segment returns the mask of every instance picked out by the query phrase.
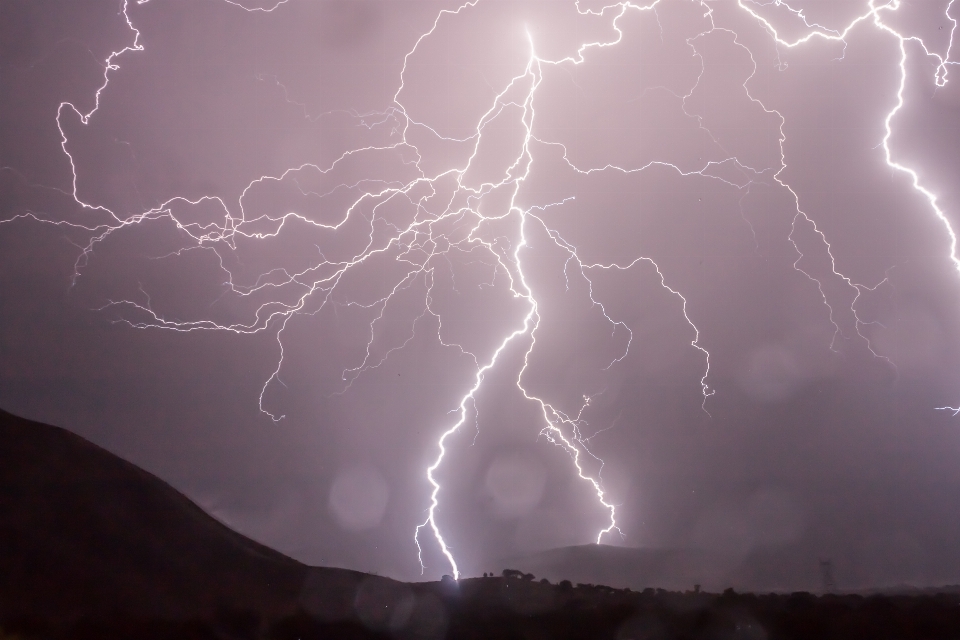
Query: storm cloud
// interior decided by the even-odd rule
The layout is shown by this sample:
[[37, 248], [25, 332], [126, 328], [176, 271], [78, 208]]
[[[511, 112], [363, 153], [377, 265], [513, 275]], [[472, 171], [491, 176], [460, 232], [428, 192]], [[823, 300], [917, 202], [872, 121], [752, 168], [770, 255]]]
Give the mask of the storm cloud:
[[585, 543], [706, 550], [734, 558], [770, 548], [805, 558], [831, 558], [840, 587], [960, 582], [960, 417], [945, 408], [960, 404], [960, 284], [950, 230], [960, 214], [960, 100], [949, 50], [956, 25], [952, 2], [836, 3], [670, 0], [633, 4], [590, 2], [297, 1], [260, 5], [225, 0], [67, 3], [5, 2], [0, 23], [0, 403], [10, 412], [64, 426], [163, 477], [231, 526], [304, 562], [374, 571], [401, 579], [434, 579], [452, 571], [433, 526], [465, 576], [499, 568], [500, 559]]

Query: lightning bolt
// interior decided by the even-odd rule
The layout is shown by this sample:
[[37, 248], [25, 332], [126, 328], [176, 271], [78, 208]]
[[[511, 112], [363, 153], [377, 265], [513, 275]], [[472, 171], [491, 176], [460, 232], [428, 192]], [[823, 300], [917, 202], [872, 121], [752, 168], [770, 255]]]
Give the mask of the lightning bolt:
[[[893, 37], [897, 42], [900, 53], [900, 79], [896, 95], [896, 103], [884, 119], [884, 135], [880, 143], [886, 164], [891, 168], [909, 177], [912, 188], [924, 198], [944, 229], [950, 240], [948, 258], [960, 273], [960, 258], [957, 254], [957, 235], [945, 213], [939, 205], [936, 195], [924, 186], [917, 171], [895, 160], [889, 144], [894, 134], [893, 122], [905, 104], [904, 93], [908, 76], [907, 66], [908, 56], [906, 44], [912, 41], [920, 46], [927, 57], [933, 58], [938, 62], [933, 76], [936, 87], [944, 87], [948, 80], [949, 66], [957, 64], [951, 57], [957, 22], [950, 13], [956, 0], [949, 0], [944, 11], [945, 16], [951, 25], [947, 49], [943, 55], [936, 53], [919, 37], [904, 35], [883, 20], [883, 14], [898, 11], [902, 4], [901, 0], [891, 0], [878, 4], [876, 0], [868, 0], [866, 12], [855, 17], [840, 30], [830, 29], [807, 20], [802, 10], [796, 9], [783, 0], [773, 0], [777, 6], [782, 6], [801, 19], [808, 30], [805, 34], [792, 40], [782, 37], [774, 25], [753, 8], [763, 4], [749, 0], [737, 0], [738, 6], [759, 22], [770, 35], [778, 46], [790, 49], [801, 46], [815, 39], [842, 42], [846, 48], [846, 37], [862, 23], [871, 23], [880, 31]], [[888, 276], [871, 286], [858, 283], [838, 271], [832, 248], [825, 235], [810, 216], [800, 208], [800, 197], [791, 186], [780, 178], [787, 167], [784, 146], [786, 139], [784, 132], [785, 118], [777, 110], [768, 110], [780, 116], [781, 170], [774, 176], [778, 183], [790, 191], [797, 208], [789, 238], [799, 256], [793, 267], [816, 283], [830, 312], [830, 319], [836, 329], [830, 347], [834, 350], [836, 340], [843, 332], [835, 319], [833, 306], [829, 302], [821, 281], [798, 266], [804, 255], [794, 236], [798, 221], [802, 220], [811, 226], [826, 247], [830, 260], [832, 275], [841, 280], [856, 293], [849, 309], [854, 317], [857, 336], [865, 341], [868, 349], [876, 357], [881, 358], [895, 367], [889, 359], [876, 353], [869, 341], [859, 330], [865, 323], [856, 312], [855, 305], [863, 291], [872, 291], [888, 281]], [[945, 406], [936, 409], [952, 411], [955, 416], [960, 414], [960, 407]]]
[[[141, 288], [145, 301], [109, 300], [100, 310], [116, 309], [129, 326], [186, 332], [215, 330], [246, 334], [275, 332], [279, 353], [275, 368], [260, 390], [260, 409], [275, 421], [284, 418], [266, 409], [264, 395], [273, 382], [281, 384], [286, 329], [293, 316], [318, 313], [327, 307], [360, 309], [372, 313], [364, 356], [354, 365], [343, 368], [340, 394], [348, 392], [356, 378], [380, 366], [415, 337], [418, 322], [428, 316], [436, 319], [440, 344], [461, 354], [474, 366], [473, 382], [452, 411], [457, 417], [436, 440], [437, 455], [425, 471], [431, 490], [425, 519], [412, 536], [425, 571], [421, 533], [429, 530], [456, 579], [461, 573], [451, 544], [445, 540], [437, 519], [442, 485], [437, 475], [449, 449], [448, 441], [477, 411], [477, 397], [485, 380], [509, 348], [523, 344], [523, 364], [515, 374], [518, 393], [539, 408], [542, 419], [539, 435], [568, 453], [579, 478], [590, 485], [609, 519], [596, 535], [596, 542], [619, 530], [615, 503], [607, 496], [601, 476], [604, 462], [589, 449], [589, 440], [606, 429], [583, 435], [592, 397], [585, 396], [577, 411], [564, 411], [560, 402], [534, 393], [524, 381], [536, 348], [541, 319], [539, 300], [529, 280], [524, 255], [532, 228], [543, 232], [567, 258], [563, 269], [569, 288], [570, 272], [587, 284], [588, 300], [612, 329], [626, 331], [626, 345], [605, 368], [611, 369], [626, 359], [633, 343], [634, 331], [594, 297], [594, 278], [609, 270], [653, 269], [661, 287], [680, 301], [683, 319], [692, 333], [689, 345], [704, 357], [701, 410], [708, 413], [710, 358], [683, 294], [669, 284], [659, 265], [647, 255], [624, 262], [598, 263], [583, 260], [576, 246], [549, 225], [546, 210], [565, 206], [570, 199], [533, 206], [519, 206], [517, 197], [534, 164], [538, 149], [558, 148], [567, 167], [579, 176], [605, 172], [636, 175], [655, 167], [724, 184], [746, 196], [752, 186], [770, 179], [791, 194], [795, 209], [789, 239], [798, 256], [793, 267], [817, 285], [834, 330], [831, 350], [845, 333], [824, 282], [801, 266], [804, 254], [797, 236], [800, 227], [811, 228], [829, 255], [831, 276], [853, 292], [854, 333], [876, 357], [881, 358], [860, 330], [865, 324], [854, 307], [861, 294], [878, 288], [885, 280], [866, 286], [839, 272], [832, 247], [812, 216], [802, 209], [800, 195], [782, 178], [787, 167], [786, 117], [751, 94], [749, 86], [757, 71], [757, 59], [735, 30], [716, 24], [712, 0], [652, 0], [648, 3], [619, 2], [594, 10], [575, 4], [579, 14], [609, 17], [614, 35], [608, 40], [582, 43], [574, 55], [558, 59], [541, 58], [528, 30], [529, 53], [524, 70], [500, 88], [468, 137], [442, 136], [435, 127], [411, 117], [402, 99], [411, 58], [445, 21], [457, 19], [481, 2], [474, 0], [438, 12], [431, 26], [406, 53], [392, 105], [380, 113], [348, 114], [369, 130], [390, 129], [390, 143], [350, 149], [325, 166], [306, 164], [252, 180], [240, 194], [238, 212], [216, 195], [192, 199], [177, 196], [141, 213], [124, 217], [104, 206], [85, 202], [78, 193], [77, 168], [62, 121], [70, 112], [84, 126], [91, 122], [122, 56], [145, 50], [129, 12], [131, 0], [124, 0], [120, 11], [133, 37], [131, 44], [109, 54], [104, 61], [103, 81], [94, 92], [93, 108], [85, 111], [68, 102], [60, 103], [55, 120], [71, 170], [70, 188], [63, 191], [95, 220], [88, 224], [51, 219], [30, 211], [0, 223], [22, 218], [68, 227], [87, 234], [74, 266], [73, 282], [79, 278], [98, 244], [122, 230], [154, 221], [171, 222], [189, 243], [169, 256], [197, 250], [213, 252], [224, 275], [225, 292], [250, 301], [265, 299], [244, 322], [222, 323], [211, 319], [173, 320], [154, 310], [149, 294]], [[705, 65], [697, 40], [713, 32], [725, 33], [750, 56], [754, 70], [741, 86], [748, 99], [779, 120], [779, 160], [774, 167], [751, 167], [733, 154], [692, 168], [657, 160], [638, 166], [577, 166], [562, 143], [546, 139], [535, 130], [537, 93], [546, 67], [565, 68], [586, 65], [592, 52], [618, 46], [625, 36], [619, 23], [630, 12], [651, 12], [658, 20], [657, 7], [667, 1], [693, 3], [702, 8], [709, 27], [686, 42], [701, 62], [701, 75], [685, 95], [677, 95], [684, 116], [693, 118], [719, 149], [724, 149], [700, 116], [689, 113], [687, 103], [699, 85]], [[897, 103], [885, 118], [881, 145], [887, 166], [910, 177], [913, 189], [924, 197], [950, 238], [950, 259], [960, 273], [956, 232], [917, 171], [896, 161], [890, 146], [896, 117], [904, 105], [909, 42], [918, 44], [926, 56], [937, 59], [936, 86], [946, 85], [957, 22], [950, 15], [954, 0], [944, 10], [952, 25], [947, 53], [937, 54], [920, 38], [901, 34], [883, 19], [900, 8], [900, 0], [869, 0], [865, 11], [837, 30], [809, 21], [803, 12], [780, 0], [764, 3], [736, 0], [736, 7], [761, 25], [778, 48], [794, 49], [816, 39], [845, 43], [852, 30], [869, 25], [898, 41], [901, 58]], [[527, 307], [519, 323], [502, 337], [491, 354], [480, 354], [444, 337], [443, 314], [435, 308], [436, 269], [455, 252], [471, 256], [490, 269], [489, 286], [505, 281], [509, 294]], [[290, 227], [301, 226], [329, 238], [353, 225], [367, 229], [366, 243], [350, 256], [328, 258], [318, 244], [318, 260], [298, 269], [275, 268], [245, 284], [237, 280], [227, 256], [242, 242], [276, 239]], [[302, 195], [325, 199], [336, 193], [359, 192], [337, 220], [320, 222], [300, 212], [248, 217], [244, 204], [253, 189], [289, 181], [297, 185]], [[495, 180], [473, 185], [468, 180], [490, 123], [515, 112], [523, 133], [519, 150]], [[391, 153], [411, 175], [401, 179], [371, 177], [321, 190], [299, 187], [307, 176], [332, 177], [346, 162]], [[386, 294], [371, 300], [339, 299], [339, 293], [357, 269], [388, 259], [402, 267]], [[423, 309], [399, 344], [377, 354], [377, 334], [400, 294], [423, 291]], [[414, 134], [456, 145], [469, 145], [473, 150], [462, 164], [428, 170]], [[782, 7], [803, 22], [805, 34], [793, 40], [783, 37], [762, 12], [770, 4]], [[181, 220], [176, 208], [209, 205], [222, 211], [222, 223]], [[495, 190], [507, 190], [511, 196], [503, 210], [481, 212], [480, 201]], [[304, 116], [314, 121], [327, 115], [309, 116], [306, 104], [294, 102], [277, 77], [261, 76], [279, 86], [286, 101], [302, 107]], [[252, 9], [232, 0], [223, 0], [241, 10], [271, 13], [290, 0]], [[407, 207], [415, 213], [398, 222], [386, 213], [392, 207]], [[497, 224], [513, 224], [517, 235], [509, 239], [490, 230]], [[720, 167], [732, 167], [743, 181], [722, 176]], [[960, 407], [939, 407], [959, 414]]]
[[[513, 293], [529, 302], [529, 311], [520, 327], [505, 338], [488, 363], [478, 370], [474, 385], [462, 399], [458, 407], [459, 419], [439, 438], [439, 454], [427, 471], [427, 477], [433, 488], [426, 521], [417, 528], [414, 537], [423, 566], [419, 534], [424, 527], [429, 527], [451, 567], [455, 579], [459, 578], [459, 569], [452, 552], [442, 535], [436, 519], [441, 486], [433, 474], [442, 463], [447, 451], [445, 441], [467, 421], [469, 403], [474, 401], [487, 372], [494, 367], [505, 348], [518, 337], [529, 335], [529, 345], [524, 355], [524, 363], [516, 379], [516, 385], [525, 398], [539, 405], [544, 422], [540, 433], [552, 443], [561, 447], [570, 454], [578, 477], [591, 485], [600, 503], [609, 513], [609, 524], [598, 532], [596, 540], [599, 545], [605, 535], [615, 531], [622, 533], [616, 523], [616, 505], [607, 500], [600, 476], [586, 473], [581, 463], [582, 455], [588, 455], [598, 460], [602, 471], [603, 462], [589, 450], [580, 430], [584, 410], [589, 406], [589, 397], [585, 399], [577, 415], [568, 415], [546, 400], [529, 392], [523, 385], [523, 377], [536, 344], [536, 335], [540, 319], [536, 297], [525, 276], [520, 251], [527, 243], [525, 231], [531, 219], [539, 223], [558, 246], [568, 252], [571, 260], [579, 267], [581, 276], [590, 284], [590, 302], [599, 308], [609, 323], [628, 329], [630, 339], [623, 353], [609, 364], [608, 369], [626, 356], [634, 335], [625, 324], [610, 318], [602, 304], [593, 299], [592, 283], [584, 271], [589, 268], [613, 268], [628, 269], [642, 260], [652, 264], [666, 289], [683, 300], [683, 316], [694, 330], [695, 336], [691, 344], [706, 356], [706, 371], [701, 379], [704, 401], [713, 393], [706, 383], [709, 367], [709, 353], [698, 344], [699, 331], [687, 315], [685, 298], [677, 291], [666, 286], [659, 268], [650, 258], [639, 258], [628, 266], [594, 264], [585, 266], [574, 246], [567, 242], [530, 209], [524, 210], [516, 206], [516, 197], [520, 185], [529, 174], [533, 162], [531, 143], [545, 143], [533, 135], [535, 93], [542, 79], [542, 65], [581, 64], [585, 61], [584, 54], [588, 49], [615, 46], [624, 36], [617, 22], [629, 9], [652, 10], [661, 0], [655, 0], [652, 4], [642, 7], [626, 3], [619, 5], [620, 11], [612, 23], [618, 36], [613, 41], [592, 43], [581, 46], [575, 58], [547, 60], [537, 56], [532, 36], [527, 32], [530, 48], [530, 57], [523, 75], [515, 77], [495, 99], [494, 104], [481, 120], [477, 132], [478, 145], [482, 127], [491, 113], [498, 113], [504, 97], [521, 79], [529, 78], [529, 88], [523, 104], [523, 122], [525, 134], [522, 150], [507, 172], [525, 163], [526, 171], [513, 181], [514, 187], [509, 210], [520, 215], [520, 241], [516, 246], [513, 259], [516, 268], [518, 289], [511, 284]], [[579, 169], [567, 160], [568, 165], [584, 175], [596, 171]], [[610, 165], [602, 169], [625, 170]], [[679, 171], [675, 165], [668, 165]]]

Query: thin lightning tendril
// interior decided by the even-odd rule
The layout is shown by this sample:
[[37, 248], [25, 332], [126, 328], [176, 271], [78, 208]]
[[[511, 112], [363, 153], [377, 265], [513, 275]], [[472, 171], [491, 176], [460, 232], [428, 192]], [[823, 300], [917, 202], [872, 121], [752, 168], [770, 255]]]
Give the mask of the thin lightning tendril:
[[[732, 155], [721, 161], [711, 160], [695, 170], [656, 160], [637, 167], [579, 167], [569, 158], [565, 145], [534, 135], [535, 100], [545, 67], [585, 65], [590, 51], [618, 46], [624, 36], [619, 22], [630, 11], [652, 11], [659, 25], [658, 0], [643, 5], [621, 1], [594, 11], [575, 4], [580, 15], [612, 16], [613, 39], [582, 44], [574, 55], [553, 61], [537, 56], [532, 36], [526, 68], [498, 92], [468, 138], [444, 137], [426, 123], [412, 119], [401, 100], [410, 59], [444, 20], [455, 19], [481, 2], [470, 0], [453, 9], [443, 9], [405, 56], [392, 106], [380, 113], [348, 114], [369, 130], [388, 125], [399, 140], [391, 144], [350, 149], [324, 167], [309, 163], [251, 181], [239, 196], [239, 216], [218, 196], [206, 196], [193, 200], [178, 196], [144, 212], [124, 217], [103, 206], [86, 203], [78, 194], [77, 167], [61, 120], [70, 111], [86, 126], [97, 111], [121, 55], [145, 50], [129, 12], [130, 0], [124, 0], [121, 12], [133, 37], [132, 43], [106, 56], [102, 82], [93, 95], [93, 107], [86, 112], [69, 102], [60, 103], [55, 119], [71, 170], [70, 191], [64, 190], [82, 209], [106, 215], [106, 221], [91, 225], [48, 219], [30, 211], [1, 222], [24, 218], [84, 231], [89, 238], [78, 254], [72, 278], [76, 282], [97, 245], [121, 230], [151, 221], [168, 220], [193, 243], [169, 255], [208, 249], [217, 256], [227, 291], [241, 297], [277, 292], [278, 298], [258, 306], [251, 321], [226, 324], [204, 319], [187, 321], [166, 318], [153, 309], [149, 294], [140, 286], [145, 302], [110, 300], [103, 307], [130, 311], [145, 319], [120, 318], [130, 326], [178, 331], [219, 330], [249, 335], [275, 329], [280, 354], [275, 368], [260, 390], [260, 409], [275, 421], [283, 418], [264, 408], [264, 395], [273, 381], [283, 384], [284, 332], [290, 319], [297, 314], [315, 314], [328, 305], [363, 308], [374, 313], [362, 361], [342, 372], [344, 394], [361, 374], [378, 367], [413, 340], [418, 322], [430, 315], [437, 322], [439, 344], [457, 350], [476, 366], [472, 385], [452, 412], [459, 416], [437, 439], [438, 455], [425, 473], [432, 488], [426, 518], [413, 533], [422, 572], [425, 568], [420, 533], [425, 528], [431, 532], [456, 579], [461, 575], [451, 546], [444, 538], [437, 520], [442, 485], [436, 476], [448, 451], [448, 441], [468, 420], [473, 411], [479, 434], [477, 398], [486, 377], [514, 344], [524, 342], [523, 360], [515, 384], [525, 399], [539, 406], [544, 423], [538, 433], [568, 453], [579, 477], [590, 484], [610, 520], [596, 535], [597, 544], [613, 531], [623, 534], [616, 522], [616, 505], [606, 496], [601, 476], [604, 462], [589, 450], [588, 440], [615, 426], [620, 419], [584, 438], [585, 413], [594, 398], [585, 396], [576, 414], [564, 412], [554, 403], [530, 392], [523, 382], [536, 346], [541, 317], [538, 299], [527, 279], [522, 256], [532, 224], [538, 226], [568, 256], [563, 267], [569, 289], [571, 268], [587, 285], [589, 299], [615, 332], [623, 328], [628, 335], [623, 351], [606, 366], [608, 370], [628, 357], [635, 334], [626, 323], [611, 316], [601, 301], [594, 299], [593, 274], [648, 266], [656, 273], [661, 287], [680, 301], [683, 319], [693, 331], [690, 346], [702, 353], [705, 363], [701, 384], [703, 412], [714, 391], [708, 384], [710, 357], [682, 293], [668, 285], [659, 265], [651, 257], [639, 256], [623, 264], [585, 263], [575, 246], [548, 225], [543, 214], [549, 207], [561, 207], [569, 200], [523, 209], [516, 198], [535, 161], [535, 148], [560, 147], [565, 165], [582, 176], [607, 171], [633, 175], [655, 167], [719, 182], [742, 193], [741, 204], [752, 186], [768, 177], [790, 193], [796, 208], [788, 239], [799, 256], [792, 266], [817, 285], [835, 331], [830, 348], [844, 335], [823, 282], [800, 266], [804, 256], [796, 235], [801, 224], [811, 228], [827, 250], [833, 276], [855, 292], [851, 308], [856, 333], [875, 357], [881, 358], [859, 330], [864, 324], [854, 307], [862, 292], [876, 290], [887, 278], [871, 286], [856, 283], [838, 270], [831, 246], [813, 219], [801, 208], [799, 195], [782, 177], [786, 168], [786, 117], [751, 94], [748, 85], [758, 70], [753, 53], [735, 31], [715, 25], [712, 0], [673, 0], [699, 3], [710, 28], [686, 41], [701, 63], [700, 77], [686, 95], [678, 96], [684, 115], [694, 118], [719, 149], [724, 149], [698, 116], [687, 112], [687, 102], [699, 85], [705, 65], [696, 40], [713, 32], [727, 33], [750, 57], [754, 70], [741, 85], [748, 99], [779, 120], [779, 166], [752, 168]], [[956, 234], [934, 195], [915, 170], [896, 161], [890, 146], [896, 116], [904, 106], [909, 42], [938, 61], [934, 79], [938, 87], [946, 85], [957, 21], [949, 15], [955, 0], [950, 0], [944, 12], [952, 25], [946, 54], [934, 53], [920, 38], [901, 34], [883, 20], [885, 14], [899, 10], [901, 0], [869, 0], [866, 11], [837, 31], [809, 21], [803, 12], [780, 0], [765, 3], [736, 0], [737, 7], [755, 20], [780, 48], [792, 49], [816, 39], [846, 43], [846, 36], [862, 25], [872, 25], [897, 40], [900, 52], [900, 78], [896, 104], [884, 120], [883, 152], [887, 166], [908, 176], [914, 189], [924, 197], [950, 237], [950, 259], [960, 273]], [[528, 305], [521, 323], [503, 337], [487, 359], [443, 338], [443, 315], [434, 309], [435, 268], [454, 248], [491, 267], [490, 286], [504, 277], [513, 296]], [[363, 192], [347, 207], [338, 223], [320, 223], [298, 213], [247, 218], [243, 203], [250, 190], [267, 182], [296, 181], [302, 171], [326, 175], [351, 159], [378, 152], [413, 152], [415, 177], [407, 182], [366, 179], [319, 193], [300, 188], [302, 194], [323, 198], [339, 190]], [[318, 247], [319, 261], [297, 272], [279, 268], [260, 275], [252, 284], [237, 284], [218, 247], [237, 250], [237, 239], [260, 240], [279, 236], [288, 224], [302, 224], [333, 234], [358, 217], [364, 217], [370, 228], [367, 244], [350, 259], [328, 260]], [[524, 136], [520, 150], [499, 181], [470, 186], [463, 181], [477, 157], [486, 125], [511, 110], [519, 110]], [[386, 295], [372, 302], [341, 301], [334, 296], [346, 274], [391, 252], [406, 270]], [[413, 320], [405, 340], [378, 356], [374, 350], [377, 331], [401, 291], [408, 291], [419, 282], [425, 287], [423, 312]], [[426, 131], [441, 141], [474, 145], [466, 163], [429, 175], [422, 169], [420, 151], [409, 137], [414, 129]], [[785, 39], [760, 11], [771, 3], [782, 7], [802, 21], [807, 33], [793, 40]], [[194, 206], [213, 203], [223, 211], [223, 223], [182, 222], [174, 212], [174, 205]], [[510, 203], [500, 215], [482, 214], [470, 205], [497, 188], [510, 188]], [[513, 244], [483, 237], [484, 224], [515, 219], [520, 235]], [[397, 226], [377, 213], [395, 201], [414, 205], [419, 214], [406, 226]], [[439, 183], [452, 179], [456, 186], [440, 214], [428, 214], [427, 199], [440, 193]], [[305, 117], [313, 121], [326, 115], [309, 116], [306, 104], [294, 102], [277, 77], [264, 75], [281, 89], [285, 100], [302, 108]], [[233, 0], [224, 0], [242, 10], [270, 13], [290, 1], [283, 0], [268, 8], [250, 9]], [[733, 181], [716, 172], [724, 165], [734, 168], [744, 181]], [[378, 245], [375, 239], [377, 223], [389, 229], [390, 239]], [[595, 475], [584, 469], [584, 455], [600, 464]], [[301, 291], [290, 300], [278, 296], [289, 289]], [[958, 415], [960, 407], [938, 407]], [[466, 205], [456, 205], [459, 196], [466, 196]]]

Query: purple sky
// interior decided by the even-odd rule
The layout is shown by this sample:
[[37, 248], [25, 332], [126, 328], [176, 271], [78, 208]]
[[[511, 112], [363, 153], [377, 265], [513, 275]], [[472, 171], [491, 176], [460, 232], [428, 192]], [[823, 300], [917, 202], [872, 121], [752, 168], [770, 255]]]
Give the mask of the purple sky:
[[960, 94], [949, 52], [959, 10], [947, 0], [807, 2], [663, 0], [623, 5], [568, 1], [296, 0], [261, 7], [241, 1], [49, 2], [8, 1], [0, 10], [0, 407], [70, 429], [165, 478], [227, 524], [304, 562], [354, 568], [406, 579], [436, 579], [456, 566], [465, 576], [499, 568], [499, 559], [574, 544], [699, 548], [738, 558], [762, 548], [833, 559], [839, 586], [960, 583], [960, 417], [940, 408], [960, 404], [960, 281], [948, 226], [960, 224]]

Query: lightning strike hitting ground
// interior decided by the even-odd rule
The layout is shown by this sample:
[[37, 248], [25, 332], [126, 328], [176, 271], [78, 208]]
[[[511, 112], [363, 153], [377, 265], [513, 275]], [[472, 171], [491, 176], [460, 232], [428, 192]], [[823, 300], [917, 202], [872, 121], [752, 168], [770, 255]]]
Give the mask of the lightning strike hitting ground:
[[[424, 563], [420, 532], [428, 528], [456, 579], [460, 576], [452, 542], [445, 540], [437, 519], [443, 488], [435, 473], [443, 465], [450, 437], [468, 421], [486, 377], [509, 349], [524, 348], [523, 364], [516, 373], [516, 385], [523, 397], [538, 406], [543, 420], [539, 433], [569, 454], [578, 477], [592, 487], [609, 518], [595, 536], [598, 543], [618, 529], [616, 504], [607, 496], [600, 473], [604, 464], [587, 446], [591, 437], [583, 436], [584, 415], [593, 398], [585, 396], [578, 412], [564, 412], [559, 402], [531, 392], [523, 380], [537, 346], [541, 307], [523, 256], [531, 229], [538, 227], [567, 257], [563, 273], [570, 288], [570, 268], [587, 286], [589, 300], [613, 330], [625, 330], [628, 336], [624, 349], [606, 365], [608, 370], [623, 362], [632, 347], [634, 331], [594, 297], [594, 278], [608, 270], [654, 269], [661, 287], [682, 302], [682, 318], [693, 334], [689, 344], [704, 356], [704, 370], [700, 380], [703, 412], [714, 391], [709, 385], [710, 353], [700, 342], [701, 331], [688, 313], [687, 300], [650, 257], [638, 255], [622, 263], [589, 263], [582, 260], [576, 246], [549, 225], [543, 212], [552, 207], [562, 207], [573, 198], [526, 208], [517, 205], [517, 197], [541, 149], [560, 148], [566, 166], [581, 176], [604, 172], [637, 174], [656, 167], [721, 183], [744, 194], [768, 176], [789, 193], [796, 208], [789, 239], [798, 255], [794, 267], [817, 285], [835, 331], [829, 348], [835, 350], [838, 337], [846, 338], [823, 282], [800, 266], [804, 256], [796, 237], [799, 224], [810, 228], [825, 246], [834, 278], [855, 292], [851, 308], [856, 336], [880, 359], [860, 330], [864, 324], [854, 307], [861, 294], [882, 285], [857, 284], [838, 270], [831, 245], [814, 220], [801, 207], [801, 196], [781, 177], [786, 169], [786, 117], [751, 94], [748, 86], [758, 70], [755, 55], [736, 32], [715, 23], [714, 2], [706, 0], [653, 0], [647, 4], [620, 2], [598, 9], [577, 8], [579, 14], [608, 18], [615, 34], [610, 40], [582, 43], [574, 56], [553, 60], [540, 57], [529, 31], [529, 54], [524, 71], [502, 86], [467, 138], [444, 137], [428, 122], [415, 121], [402, 101], [409, 61], [444, 22], [461, 19], [482, 0], [471, 0], [454, 9], [441, 10], [404, 58], [393, 103], [382, 112], [353, 116], [364, 127], [390, 126], [396, 134], [393, 144], [352, 149], [327, 165], [305, 164], [253, 180], [241, 193], [237, 213], [216, 195], [192, 200], [178, 196], [136, 215], [123, 216], [103, 206], [86, 203], [78, 194], [77, 168], [62, 121], [71, 112], [83, 126], [91, 123], [122, 57], [145, 50], [129, 12], [130, 0], [125, 0], [121, 9], [133, 42], [105, 57], [102, 84], [95, 90], [92, 109], [85, 112], [68, 102], [61, 103], [56, 115], [62, 150], [72, 169], [70, 197], [84, 210], [106, 215], [106, 220], [95, 224], [50, 220], [31, 212], [16, 216], [86, 231], [88, 239], [77, 257], [73, 278], [79, 278], [98, 244], [122, 230], [151, 221], [168, 219], [189, 239], [190, 245], [175, 253], [204, 249], [216, 253], [229, 293], [244, 298], [276, 296], [259, 305], [249, 321], [225, 324], [209, 319], [183, 321], [167, 318], [153, 310], [148, 292], [142, 290], [146, 301], [116, 300], [105, 305], [125, 313], [121, 321], [138, 328], [158, 328], [176, 331], [220, 330], [244, 334], [275, 332], [280, 355], [260, 394], [260, 409], [275, 421], [284, 418], [266, 409], [264, 395], [274, 382], [282, 383], [286, 330], [291, 317], [317, 313], [328, 305], [367, 309], [374, 314], [363, 359], [343, 369], [341, 395], [364, 373], [377, 368], [416, 337], [417, 322], [429, 316], [438, 321], [437, 341], [470, 359], [476, 369], [472, 385], [455, 405], [456, 420], [442, 432], [436, 444], [439, 453], [425, 472], [432, 489], [425, 518], [413, 535], [423, 570]], [[587, 168], [572, 162], [565, 146], [536, 132], [536, 103], [545, 67], [575, 67], [588, 64], [593, 51], [619, 46], [625, 36], [619, 24], [630, 11], [652, 12], [668, 2], [697, 4], [711, 26], [685, 42], [701, 65], [700, 77], [686, 95], [679, 96], [682, 110], [722, 149], [700, 117], [687, 112], [687, 104], [699, 84], [706, 64], [697, 41], [712, 32], [725, 32], [749, 55], [754, 70], [741, 86], [749, 100], [779, 119], [779, 166], [753, 168], [734, 155], [706, 162], [693, 171], [659, 159], [631, 168], [611, 163]], [[946, 6], [946, 16], [952, 25], [947, 52], [938, 55], [920, 38], [901, 34], [883, 19], [900, 8], [900, 0], [868, 1], [866, 10], [839, 30], [808, 21], [803, 12], [779, 0], [766, 3], [736, 0], [736, 6], [759, 23], [778, 48], [794, 49], [816, 39], [842, 42], [855, 29], [872, 27], [899, 42], [900, 80], [895, 107], [886, 115], [882, 149], [888, 166], [911, 177], [913, 188], [925, 198], [950, 238], [950, 259], [960, 272], [956, 235], [938, 201], [915, 170], [896, 161], [890, 147], [907, 80], [908, 43], [919, 45], [926, 56], [936, 59], [935, 84], [946, 85], [956, 22], [950, 15], [955, 0]], [[443, 313], [434, 307], [437, 265], [455, 251], [479, 256], [492, 270], [491, 282], [505, 279], [511, 295], [527, 306], [521, 322], [505, 334], [491, 354], [476, 353], [444, 337]], [[362, 192], [344, 211], [338, 222], [321, 223], [297, 212], [247, 218], [245, 200], [252, 189], [310, 172], [327, 176], [348, 160], [378, 153], [412, 154], [415, 177], [405, 181], [370, 178], [333, 188]], [[262, 274], [251, 284], [237, 284], [224, 256], [237, 248], [237, 241], [277, 238], [289, 224], [296, 223], [333, 235], [360, 216], [369, 224], [369, 242], [349, 259], [327, 259], [320, 249], [317, 261], [302, 270], [275, 269]], [[502, 167], [500, 180], [474, 185], [465, 183], [490, 122], [514, 112], [523, 132], [519, 152]], [[403, 267], [387, 294], [372, 301], [335, 299], [346, 276], [379, 258], [391, 258]], [[418, 285], [425, 289], [424, 306], [401, 343], [378, 355], [374, 348], [378, 327], [388, 319], [396, 297]], [[425, 132], [436, 140], [473, 146], [466, 163], [431, 172], [423, 168], [423, 157], [412, 132]], [[781, 6], [805, 24], [805, 34], [792, 40], [783, 37], [762, 13], [769, 5]], [[223, 224], [181, 221], [173, 205], [193, 205], [214, 204], [222, 210]], [[494, 215], [474, 204], [496, 189], [509, 189], [509, 205]], [[406, 225], [397, 225], [379, 212], [397, 203], [411, 205], [417, 213]], [[487, 233], [489, 223], [514, 221], [519, 234], [506, 245]], [[428, 199], [441, 193], [440, 183], [451, 180], [456, 184], [441, 210], [432, 212]], [[733, 167], [746, 179], [735, 183], [714, 172], [723, 165]], [[292, 0], [283, 0], [268, 8], [250, 9], [233, 0], [223, 0], [241, 10], [271, 13]], [[585, 456], [600, 466], [595, 474], [584, 467]], [[960, 407], [939, 407], [959, 414]], [[378, 239], [385, 228], [389, 239]]]

